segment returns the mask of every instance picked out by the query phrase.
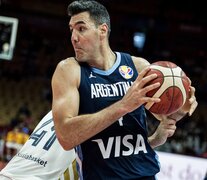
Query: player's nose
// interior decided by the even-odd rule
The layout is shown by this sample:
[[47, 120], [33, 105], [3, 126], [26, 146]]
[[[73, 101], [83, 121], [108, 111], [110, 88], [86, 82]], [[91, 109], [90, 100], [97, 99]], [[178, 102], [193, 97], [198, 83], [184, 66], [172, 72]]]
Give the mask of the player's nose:
[[73, 30], [71, 37], [71, 42], [73, 43], [78, 42], [78, 36], [76, 32], [74, 31]]

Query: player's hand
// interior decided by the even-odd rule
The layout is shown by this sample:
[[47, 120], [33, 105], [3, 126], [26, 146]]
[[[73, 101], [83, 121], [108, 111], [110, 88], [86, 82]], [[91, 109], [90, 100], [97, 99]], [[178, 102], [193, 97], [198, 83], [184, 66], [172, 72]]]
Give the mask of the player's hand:
[[[187, 98], [184, 105], [176, 112], [169, 115], [168, 114], [168, 118], [175, 119], [173, 120], [177, 121], [181, 120], [187, 113], [190, 117], [196, 109], [198, 105], [198, 103], [195, 96], [195, 88], [192, 86], [190, 86], [189, 91], [188, 95], [187, 93]], [[163, 118], [159, 115], [155, 114], [153, 114], [157, 119], [161, 121], [162, 119]], [[191, 85], [191, 82], [189, 78], [190, 83]]]
[[184, 113], [187, 114], [187, 112], [189, 116], [191, 116], [197, 107], [198, 106], [198, 102], [196, 100], [195, 93], [195, 89], [192, 85], [191, 87], [191, 84], [192, 83], [189, 77], [188, 80], [190, 82], [190, 86], [189, 91], [187, 95], [186, 101], [185, 103], [179, 111], [180, 113]]
[[126, 111], [130, 112], [134, 110], [144, 104], [144, 103], [151, 102], [157, 103], [160, 102], [160, 98], [154, 97], [147, 97], [146, 94], [150, 91], [159, 87], [160, 85], [160, 83], [158, 82], [153, 84], [147, 85], [147, 83], [151, 81], [157, 77], [157, 74], [153, 74], [146, 76], [145, 77], [146, 73], [151, 69], [149, 67], [145, 67], [147, 68], [143, 69], [133, 84], [128, 90], [124, 97], [123, 97], [121, 101], [123, 106], [125, 106], [128, 110]]
[[189, 93], [185, 103], [181, 109], [179, 110], [182, 111], [184, 113], [188, 113], [189, 116], [191, 116], [197, 107], [198, 105], [198, 103], [195, 96], [195, 88], [191, 86], [190, 85]]
[[196, 101], [195, 92], [195, 88], [191, 86], [190, 85], [189, 93], [185, 103], [178, 111], [168, 116], [168, 117], [177, 121], [181, 120], [187, 113], [190, 117], [191, 116], [197, 107], [198, 106], [198, 102]]
[[165, 143], [168, 137], [170, 137], [174, 135], [176, 128], [176, 122], [175, 120], [163, 115], [161, 118], [163, 119], [161, 120], [159, 125], [154, 133], [150, 138], [149, 136], [149, 140], [150, 144], [153, 148], [161, 145]]

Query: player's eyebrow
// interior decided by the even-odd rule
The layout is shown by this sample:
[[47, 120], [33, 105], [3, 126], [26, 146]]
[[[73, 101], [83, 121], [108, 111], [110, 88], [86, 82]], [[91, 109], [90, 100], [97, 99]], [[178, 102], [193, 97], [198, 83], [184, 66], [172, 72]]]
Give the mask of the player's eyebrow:
[[74, 25], [70, 24], [69, 25], [70, 28], [73, 29], [71, 28], [80, 24], [87, 24], [83, 21], [77, 21], [77, 23], [76, 21]]

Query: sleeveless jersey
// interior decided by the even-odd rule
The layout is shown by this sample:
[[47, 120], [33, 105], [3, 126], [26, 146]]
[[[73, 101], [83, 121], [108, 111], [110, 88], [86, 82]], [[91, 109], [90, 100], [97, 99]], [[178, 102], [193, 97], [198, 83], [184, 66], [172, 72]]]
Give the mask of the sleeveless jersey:
[[[101, 180], [111, 179], [109, 180], [117, 179], [121, 179], [125, 180], [130, 179], [136, 179], [147, 176], [152, 176], [159, 172], [159, 165], [156, 154], [149, 145], [147, 137], [146, 116], [144, 106], [141, 107], [117, 120], [117, 121], [110, 126], [86, 141], [76, 148], [80, 159], [79, 164], [80, 177], [87, 180], [97, 179]], [[116, 102], [121, 99], [138, 76], [137, 71], [130, 55], [123, 53], [116, 52], [117, 57], [115, 63], [111, 69], [105, 71], [91, 67], [85, 64], [81, 64], [81, 80], [79, 89], [80, 97], [80, 101], [79, 114], [94, 113]]]
[[54, 128], [54, 124], [51, 110], [40, 122], [34, 130], [30, 137], [21, 149], [11, 160], [6, 166], [0, 173], [0, 178], [2, 174], [15, 180], [24, 180], [28, 179], [35, 180], [57, 180], [61, 179], [70, 180], [78, 179], [76, 169], [74, 165], [76, 156], [74, 149], [69, 151], [65, 151], [61, 146], [57, 140]]

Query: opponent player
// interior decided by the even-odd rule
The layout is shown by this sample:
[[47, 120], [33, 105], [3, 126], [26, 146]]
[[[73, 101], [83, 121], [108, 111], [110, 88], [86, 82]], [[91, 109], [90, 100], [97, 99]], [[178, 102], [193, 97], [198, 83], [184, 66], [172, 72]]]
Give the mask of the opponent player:
[[51, 110], [40, 122], [34, 130], [29, 139], [24, 145], [21, 149], [11, 160], [6, 166], [0, 173], [0, 180], [25, 180], [29, 179], [34, 180], [77, 180], [78, 178], [76, 167], [75, 157], [76, 157], [74, 149], [67, 151], [64, 150], [59, 143], [56, 137], [52, 115]]
[[192, 86], [190, 89], [190, 95], [185, 104], [178, 112], [173, 115], [173, 119], [167, 116], [159, 117], [163, 119], [152, 136], [148, 138], [145, 117], [145, 110], [143, 104], [149, 102], [159, 102], [160, 98], [151, 98], [146, 96], [147, 92], [160, 86], [158, 83], [146, 86], [147, 83], [156, 77], [156, 73], [145, 77], [144, 76], [149, 70], [149, 62], [144, 59], [132, 56], [128, 54], [119, 52], [115, 52], [111, 49], [109, 44], [110, 24], [110, 17], [105, 7], [96, 1], [81, 0], [72, 2], [68, 8], [68, 13], [71, 17], [69, 24], [72, 44], [75, 51], [75, 56], [62, 61], [58, 65], [54, 73], [52, 80], [53, 101], [52, 108], [56, 133], [59, 140], [64, 149], [71, 149], [77, 146], [79, 156], [82, 161], [82, 171], [79, 173], [81, 178], [90, 180], [95, 179], [103, 180], [110, 179], [155, 179], [156, 172], [159, 172], [159, 165], [156, 154], [152, 148], [163, 144], [167, 138], [174, 134], [176, 127], [176, 120], [187, 113], [192, 114], [197, 105], [196, 99], [194, 95], [195, 90]]

